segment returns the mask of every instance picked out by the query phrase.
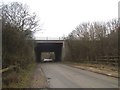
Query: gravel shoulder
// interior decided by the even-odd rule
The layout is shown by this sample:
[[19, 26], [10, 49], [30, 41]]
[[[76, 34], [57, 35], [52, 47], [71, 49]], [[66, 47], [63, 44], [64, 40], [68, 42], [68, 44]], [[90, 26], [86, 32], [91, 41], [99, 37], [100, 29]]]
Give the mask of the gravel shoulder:
[[32, 79], [31, 84], [31, 88], [49, 88], [46, 77], [45, 76], [44, 72], [41, 67], [41, 64], [37, 64], [37, 65], [32, 78], [31, 81]]

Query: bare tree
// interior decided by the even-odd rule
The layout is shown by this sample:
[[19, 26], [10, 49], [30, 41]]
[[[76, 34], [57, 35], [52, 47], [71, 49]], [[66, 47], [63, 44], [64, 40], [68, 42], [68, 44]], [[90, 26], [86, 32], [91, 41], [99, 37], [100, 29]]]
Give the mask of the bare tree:
[[75, 59], [80, 59], [78, 60], [85, 59], [94, 60], [97, 58], [95, 57], [104, 56], [117, 56], [118, 54], [118, 39], [119, 29], [120, 25], [118, 20], [117, 19], [113, 19], [113, 20], [106, 22], [108, 23], [104, 22], [98, 22], [84, 23], [77, 26], [76, 26], [75, 30], [72, 31], [68, 37], [68, 41], [70, 42], [65, 42], [69, 44], [68, 46], [65, 46], [70, 50], [68, 51], [72, 53], [67, 55], [68, 56], [70, 55], [75, 58], [70, 58], [74, 60], [72, 61], [75, 61]]
[[13, 26], [15, 26], [19, 28], [19, 30], [20, 30], [26, 33], [27, 36], [31, 34], [32, 34], [32, 32], [36, 31], [39, 27], [37, 18], [35, 14], [36, 13], [30, 14], [30, 13], [28, 9], [28, 6], [27, 5], [23, 5], [23, 4], [17, 2], [13, 2], [13, 3], [5, 5], [2, 6], [2, 18], [6, 24], [7, 23], [8, 23], [12, 25]]

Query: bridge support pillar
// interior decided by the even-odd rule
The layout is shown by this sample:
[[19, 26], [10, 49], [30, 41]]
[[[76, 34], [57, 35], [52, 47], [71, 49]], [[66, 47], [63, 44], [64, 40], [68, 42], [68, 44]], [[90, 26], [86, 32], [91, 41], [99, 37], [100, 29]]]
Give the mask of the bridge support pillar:
[[55, 62], [60, 61], [61, 61], [61, 53], [62, 53], [60, 49], [56, 51], [55, 52]]

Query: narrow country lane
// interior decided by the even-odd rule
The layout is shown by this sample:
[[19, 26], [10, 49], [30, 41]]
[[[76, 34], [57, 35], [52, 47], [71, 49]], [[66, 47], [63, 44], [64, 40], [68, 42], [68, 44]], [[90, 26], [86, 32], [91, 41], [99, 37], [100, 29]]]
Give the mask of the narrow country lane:
[[110, 77], [103, 75], [95, 73], [88, 71], [83, 70], [75, 68], [59, 63], [44, 63], [42, 64], [41, 65], [41, 66], [45, 74], [48, 79], [49, 84], [50, 88], [118, 88], [118, 79], [116, 78]]

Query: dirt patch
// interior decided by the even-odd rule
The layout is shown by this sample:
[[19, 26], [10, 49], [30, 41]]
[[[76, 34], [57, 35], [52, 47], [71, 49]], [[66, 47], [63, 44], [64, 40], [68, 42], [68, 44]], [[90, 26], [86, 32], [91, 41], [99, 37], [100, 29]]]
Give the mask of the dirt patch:
[[36, 69], [31, 80], [32, 80], [31, 83], [31, 88], [49, 88], [48, 85], [47, 80], [41, 67], [39, 63], [36, 67]]
[[83, 63], [85, 64], [81, 63], [75, 63], [67, 62], [63, 62], [66, 64], [73, 67], [83, 69], [81, 70], [86, 70], [90, 71], [101, 74], [113, 77], [118, 78], [118, 70], [114, 67], [105, 65], [93, 64], [87, 64]]

